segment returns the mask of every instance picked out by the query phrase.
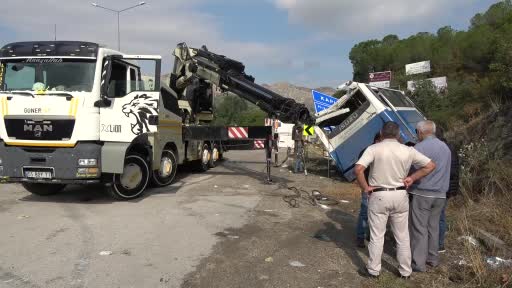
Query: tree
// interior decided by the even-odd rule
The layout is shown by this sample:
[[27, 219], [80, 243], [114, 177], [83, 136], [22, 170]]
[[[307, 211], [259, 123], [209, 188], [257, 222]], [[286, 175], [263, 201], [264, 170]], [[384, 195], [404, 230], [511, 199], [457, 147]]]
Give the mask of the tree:
[[[421, 84], [412, 96], [414, 100], [427, 115], [439, 121], [445, 122], [468, 121], [464, 112], [467, 107], [481, 107], [485, 109], [495, 106], [497, 99], [512, 102], [512, 0], [504, 0], [490, 6], [487, 11], [477, 14], [472, 18], [470, 27], [465, 31], [457, 31], [448, 26], [440, 27], [435, 34], [425, 32], [421, 32], [404, 39], [399, 39], [395, 34], [387, 35], [381, 40], [368, 40], [357, 44], [351, 49], [349, 57], [354, 70], [353, 80], [359, 82], [368, 82], [368, 72], [391, 70], [393, 74], [392, 87], [406, 87], [407, 81], [423, 79], [438, 76], [446, 76], [449, 82], [448, 91], [442, 95], [436, 95], [427, 82]], [[405, 65], [411, 63], [426, 60], [431, 60], [431, 72], [418, 75], [405, 75]]]
[[216, 102], [215, 109], [215, 118], [213, 122], [214, 125], [225, 126], [255, 126], [264, 124], [264, 120], [268, 115], [255, 105], [246, 101], [239, 97], [234, 95], [220, 96], [220, 99]]
[[248, 108], [248, 105], [246, 101], [237, 96], [232, 95], [228, 95], [221, 98], [221, 100], [216, 103], [215, 112], [215, 119], [214, 123], [217, 125], [236, 125], [240, 122], [241, 116]]

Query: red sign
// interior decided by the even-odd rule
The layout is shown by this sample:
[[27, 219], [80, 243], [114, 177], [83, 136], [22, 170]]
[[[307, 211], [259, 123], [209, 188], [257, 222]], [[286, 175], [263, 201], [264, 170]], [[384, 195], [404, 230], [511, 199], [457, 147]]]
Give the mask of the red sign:
[[387, 81], [391, 81], [391, 71], [386, 71], [382, 72], [377, 72], [369, 73], [369, 82], [376, 82]]

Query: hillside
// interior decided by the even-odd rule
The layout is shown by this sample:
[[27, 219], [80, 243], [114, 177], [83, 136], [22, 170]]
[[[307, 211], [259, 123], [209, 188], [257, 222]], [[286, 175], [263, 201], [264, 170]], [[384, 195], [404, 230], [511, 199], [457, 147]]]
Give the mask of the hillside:
[[[314, 107], [312, 98], [311, 94], [312, 88], [308, 88], [294, 85], [286, 82], [278, 82], [270, 85], [266, 84], [261, 85], [287, 98], [291, 98], [300, 103], [304, 103], [310, 110], [314, 112]], [[321, 87], [317, 88], [312, 89], [330, 95], [334, 94], [336, 90], [332, 88], [328, 87]]]
[[[354, 81], [367, 82], [369, 71], [392, 71], [392, 87], [407, 87], [407, 81], [446, 76], [448, 80], [448, 89], [441, 95], [430, 94], [431, 87], [423, 87], [411, 95], [415, 101], [431, 118], [448, 127], [459, 127], [461, 122], [468, 123], [471, 119], [512, 100], [512, 1], [506, 0], [492, 5], [486, 12], [477, 14], [471, 19], [468, 29], [459, 31], [448, 26], [439, 28], [436, 33], [421, 32], [401, 40], [397, 35], [391, 34], [380, 40], [374, 39], [359, 43], [352, 48], [349, 57], [353, 65]], [[427, 60], [431, 61], [431, 72], [406, 76], [404, 65]]]

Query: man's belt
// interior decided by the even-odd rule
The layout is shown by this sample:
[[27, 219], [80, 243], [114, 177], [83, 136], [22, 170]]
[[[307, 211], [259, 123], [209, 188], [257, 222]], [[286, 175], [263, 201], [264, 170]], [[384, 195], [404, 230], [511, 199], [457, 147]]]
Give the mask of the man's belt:
[[387, 191], [391, 191], [406, 190], [406, 187], [404, 186], [399, 186], [401, 187], [391, 188], [382, 188], [380, 187], [373, 190], [370, 192], [378, 192]]

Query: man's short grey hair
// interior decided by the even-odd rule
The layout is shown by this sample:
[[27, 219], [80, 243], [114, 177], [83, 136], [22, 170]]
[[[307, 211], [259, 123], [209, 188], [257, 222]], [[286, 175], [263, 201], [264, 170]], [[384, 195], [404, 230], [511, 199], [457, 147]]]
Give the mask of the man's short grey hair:
[[382, 138], [386, 139], [393, 138], [398, 138], [400, 135], [400, 130], [399, 126], [396, 122], [391, 121], [384, 123], [384, 124], [381, 130], [381, 132]]
[[435, 135], [436, 131], [436, 125], [433, 121], [427, 120], [423, 120], [425, 121], [421, 121], [417, 124], [416, 129], [420, 132], [424, 133], [425, 134], [430, 134]]

